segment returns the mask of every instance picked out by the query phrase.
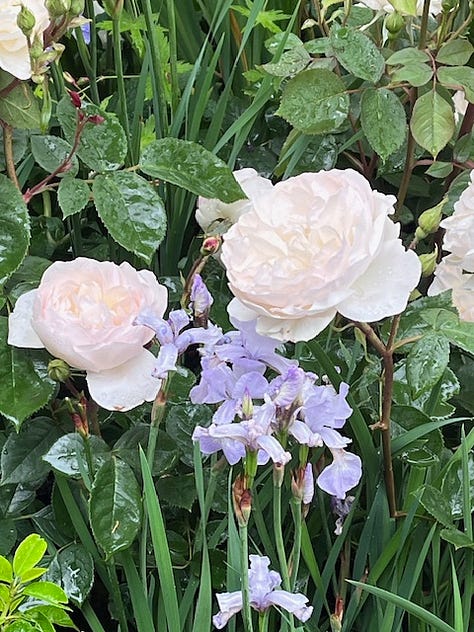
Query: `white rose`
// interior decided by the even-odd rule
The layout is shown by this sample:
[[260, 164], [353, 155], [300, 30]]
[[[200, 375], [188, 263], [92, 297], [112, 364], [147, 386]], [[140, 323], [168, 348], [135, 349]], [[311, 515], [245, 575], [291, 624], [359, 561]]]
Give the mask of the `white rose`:
[[135, 319], [143, 310], [150, 310], [160, 317], [164, 314], [167, 304], [167, 289], [159, 283], [152, 272], [145, 270], [138, 271], [125, 262], [120, 265], [80, 257], [70, 262], [55, 262], [44, 273], [39, 287], [20, 296], [9, 318], [9, 344], [19, 347], [34, 348], [45, 348], [54, 356], [64, 360], [71, 366], [85, 371], [90, 394], [99, 405], [110, 410], [129, 410], [146, 401], [153, 401], [160, 387], [160, 381], [151, 376], [156, 361], [154, 355], [144, 347], [155, 335], [149, 327], [133, 325]]
[[282, 340], [308, 340], [324, 329], [338, 311], [348, 319], [370, 322], [399, 313], [405, 308], [411, 291], [420, 279], [421, 266], [414, 252], [405, 250], [399, 238], [399, 226], [387, 217], [394, 211], [395, 198], [372, 190], [367, 180], [354, 170], [335, 170], [305, 173], [277, 184], [269, 193], [254, 200], [253, 208], [243, 215], [224, 237], [222, 260], [226, 268], [230, 287], [236, 298], [228, 305], [231, 316], [241, 320], [256, 319], [257, 332]]
[[17, 24], [17, 18], [23, 4], [33, 15], [36, 21], [31, 37], [31, 42], [36, 35], [40, 37], [48, 25], [50, 20], [48, 12], [43, 3], [39, 0], [0, 0], [0, 68], [6, 71], [19, 79], [25, 80], [30, 78], [31, 72], [30, 56], [27, 39]]
[[449, 217], [443, 220], [439, 225], [446, 230], [443, 242], [443, 249], [451, 253], [442, 260], [435, 270], [435, 278], [427, 294], [433, 296], [450, 289], [452, 293], [453, 304], [457, 309], [462, 320], [474, 322], [474, 171], [472, 171], [470, 177], [471, 182], [454, 205], [454, 213]]
[[236, 180], [237, 180], [248, 199], [241, 200], [228, 204], [216, 199], [211, 199], [199, 197], [196, 212], [196, 220], [205, 233], [214, 222], [221, 220], [225, 220], [230, 224], [235, 223], [241, 215], [245, 213], [252, 208], [252, 202], [254, 198], [263, 193], [267, 192], [273, 188], [271, 181], [261, 176], [252, 168], [246, 168], [232, 172]]
[[[391, 13], [394, 11], [394, 7], [389, 1], [385, 0], [361, 0], [362, 4], [376, 11], [379, 11], [387, 13]], [[435, 15], [439, 14], [442, 9], [442, 0], [431, 0], [430, 7], [430, 14]], [[421, 16], [423, 12], [423, 7], [424, 3], [423, 0], [417, 0], [417, 4], [416, 9], [417, 15]]]

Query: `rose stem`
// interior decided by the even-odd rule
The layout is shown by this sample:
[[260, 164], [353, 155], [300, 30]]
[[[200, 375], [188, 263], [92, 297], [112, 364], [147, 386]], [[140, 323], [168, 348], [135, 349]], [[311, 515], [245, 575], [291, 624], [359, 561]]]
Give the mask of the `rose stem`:
[[380, 421], [371, 428], [378, 428], [381, 430], [384, 465], [384, 470], [386, 489], [390, 512], [391, 517], [397, 517], [396, 500], [396, 494], [391, 451], [390, 417], [391, 413], [393, 389], [394, 366], [393, 362], [394, 342], [400, 320], [400, 314], [393, 318], [387, 346], [382, 342], [370, 325], [359, 322], [354, 323], [366, 336], [367, 339], [382, 357], [384, 369], [383, 374], [383, 389], [382, 412]]
[[15, 168], [13, 150], [13, 128], [9, 125], [0, 120], [3, 130], [3, 142], [5, 158], [8, 176], [13, 183], [20, 192], [21, 188], [17, 176]]

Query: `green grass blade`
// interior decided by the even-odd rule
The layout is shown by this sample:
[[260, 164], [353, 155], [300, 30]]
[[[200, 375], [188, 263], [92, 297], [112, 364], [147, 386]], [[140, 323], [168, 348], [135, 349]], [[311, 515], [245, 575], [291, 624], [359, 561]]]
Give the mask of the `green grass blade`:
[[121, 554], [120, 559], [122, 563], [126, 578], [138, 632], [149, 632], [154, 629], [153, 617], [144, 591], [143, 585], [139, 577], [136, 567], [129, 550]]
[[181, 628], [177, 595], [175, 581], [171, 561], [165, 526], [159, 501], [155, 489], [149, 466], [144, 453], [140, 449], [140, 460], [143, 479], [145, 504], [147, 509], [150, 530], [152, 538], [154, 554], [160, 581], [160, 588], [163, 595], [165, 609], [169, 632], [180, 632]]
[[400, 596], [383, 589], [365, 583], [352, 580], [346, 580], [351, 584], [379, 598], [389, 602], [418, 618], [425, 623], [438, 632], [459, 632], [452, 627], [427, 610], [416, 604]]
[[206, 536], [206, 525], [207, 517], [204, 487], [204, 479], [199, 442], [194, 443], [194, 465], [196, 486], [201, 515], [201, 564], [200, 583], [197, 603], [194, 618], [194, 625], [196, 630], [204, 630], [211, 629], [212, 588], [208, 548]]

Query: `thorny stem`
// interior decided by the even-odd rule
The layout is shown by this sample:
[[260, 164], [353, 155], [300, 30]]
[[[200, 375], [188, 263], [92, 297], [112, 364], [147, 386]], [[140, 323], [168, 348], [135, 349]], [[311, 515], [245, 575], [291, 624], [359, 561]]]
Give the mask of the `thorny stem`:
[[3, 122], [1, 122], [3, 129], [3, 143], [5, 158], [6, 165], [8, 176], [13, 183], [20, 192], [21, 188], [17, 177], [14, 160], [13, 147], [13, 128], [9, 125]]
[[68, 169], [72, 159], [76, 152], [79, 145], [80, 139], [85, 126], [89, 122], [89, 118], [85, 115], [83, 119], [79, 119], [79, 110], [73, 145], [69, 153], [62, 163], [50, 174], [49, 174], [40, 182], [30, 189], [29, 189], [23, 194], [23, 198], [26, 204], [36, 195], [44, 191], [48, 186], [51, 180], [59, 174], [67, 170]]
[[384, 473], [388, 503], [391, 517], [397, 517], [396, 498], [396, 493], [391, 452], [391, 433], [390, 422], [393, 392], [394, 370], [394, 365], [393, 358], [395, 339], [399, 324], [401, 315], [396, 315], [393, 319], [388, 340], [386, 346], [377, 335], [370, 325], [358, 322], [354, 324], [365, 334], [367, 339], [382, 357], [383, 365], [384, 369], [383, 374], [383, 389], [382, 412], [380, 421], [372, 426], [373, 430], [380, 429], [382, 437], [382, 447], [384, 463]]

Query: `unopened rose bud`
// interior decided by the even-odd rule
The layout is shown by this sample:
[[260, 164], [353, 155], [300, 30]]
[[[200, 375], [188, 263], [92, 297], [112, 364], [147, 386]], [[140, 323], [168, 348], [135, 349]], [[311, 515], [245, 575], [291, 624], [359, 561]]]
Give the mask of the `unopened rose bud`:
[[76, 92], [72, 91], [69, 91], [70, 98], [72, 103], [74, 107], [78, 108], [78, 109], [82, 107], [82, 103], [80, 95]]
[[221, 245], [221, 237], [217, 236], [209, 236], [204, 239], [201, 249], [201, 255], [205, 256], [215, 254], [219, 249]]
[[36, 36], [33, 41], [30, 48], [30, 56], [32, 60], [36, 60], [40, 58], [42, 55], [44, 50], [42, 41], [41, 40], [38, 36]]
[[67, 363], [63, 360], [59, 359], [54, 359], [49, 362], [47, 370], [48, 372], [48, 376], [53, 380], [59, 382], [65, 382], [70, 376], [70, 368]]
[[442, 217], [442, 210], [448, 198], [443, 198], [440, 203], [433, 207], [424, 211], [418, 219], [418, 227], [415, 233], [415, 238], [418, 240], [425, 238], [429, 234], [433, 233], [437, 231]]
[[97, 115], [92, 115], [87, 117], [88, 122], [89, 122], [96, 125], [101, 124], [105, 121], [105, 118], [100, 115], [96, 114]]
[[437, 264], [438, 250], [437, 246], [435, 246], [435, 250], [433, 252], [419, 255], [419, 259], [422, 265], [422, 277], [427, 277], [431, 276], [434, 272]]
[[54, 19], [65, 16], [70, 10], [71, 6], [71, 0], [45, 0], [45, 6], [49, 13], [50, 17]]
[[395, 11], [386, 17], [385, 23], [385, 27], [389, 35], [389, 39], [395, 39], [405, 25], [405, 21], [402, 15]]
[[26, 6], [22, 5], [19, 13], [17, 17], [17, 24], [20, 29], [27, 38], [31, 37], [36, 21], [35, 16]]

